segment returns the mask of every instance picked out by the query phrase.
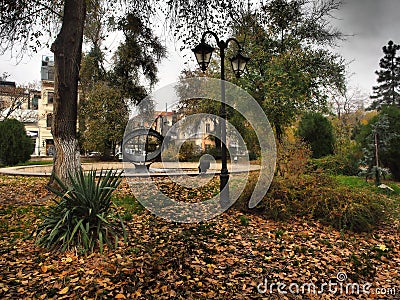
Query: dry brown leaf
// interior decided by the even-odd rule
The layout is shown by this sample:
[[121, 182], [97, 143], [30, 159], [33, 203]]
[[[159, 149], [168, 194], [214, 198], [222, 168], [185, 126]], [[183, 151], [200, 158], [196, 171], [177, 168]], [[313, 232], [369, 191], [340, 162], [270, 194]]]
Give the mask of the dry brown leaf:
[[59, 291], [58, 293], [61, 295], [67, 294], [69, 290], [69, 288], [67, 285], [66, 287]]

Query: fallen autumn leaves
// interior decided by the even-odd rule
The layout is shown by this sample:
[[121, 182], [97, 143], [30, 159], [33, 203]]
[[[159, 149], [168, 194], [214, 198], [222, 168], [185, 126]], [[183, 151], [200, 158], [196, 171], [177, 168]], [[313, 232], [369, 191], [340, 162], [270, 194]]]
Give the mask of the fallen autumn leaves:
[[[349, 282], [371, 283], [373, 287], [395, 287], [400, 296], [400, 247], [399, 231], [388, 224], [371, 233], [357, 234], [345, 231], [340, 232], [312, 220], [294, 219], [284, 223], [267, 220], [259, 215], [248, 214], [232, 209], [209, 222], [198, 224], [179, 224], [169, 223], [152, 215], [147, 210], [131, 210], [132, 217], [126, 219], [130, 237], [129, 242], [114, 251], [107, 250], [103, 255], [96, 253], [86, 256], [77, 252], [52, 253], [35, 245], [32, 238], [27, 238], [39, 221], [38, 216], [43, 215], [46, 207], [50, 204], [49, 194], [43, 187], [46, 182], [45, 178], [0, 177], [0, 231], [2, 238], [0, 242], [0, 297], [7, 299], [149, 299], [311, 299], [337, 299], [338, 295], [327, 293], [320, 295], [306, 294], [302, 295], [278, 294], [275, 287], [273, 294], [257, 292], [257, 286], [267, 279], [269, 283], [308, 283], [321, 284], [335, 278], [338, 272], [346, 272]], [[353, 298], [370, 298], [375, 297], [389, 299], [394, 296], [364, 294]], [[117, 192], [119, 196], [129, 194], [129, 188], [124, 183]], [[353, 296], [343, 294], [339, 298], [348, 299]], [[125, 204], [120, 210], [128, 210]]]

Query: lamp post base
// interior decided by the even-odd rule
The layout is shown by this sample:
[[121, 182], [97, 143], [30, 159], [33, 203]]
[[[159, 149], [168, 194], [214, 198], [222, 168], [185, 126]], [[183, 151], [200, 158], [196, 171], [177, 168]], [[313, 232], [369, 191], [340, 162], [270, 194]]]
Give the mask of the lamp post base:
[[220, 178], [220, 203], [221, 207], [226, 208], [227, 208], [230, 202], [229, 195], [229, 183], [228, 185], [229, 179], [229, 174], [227, 173], [222, 173], [221, 171]]

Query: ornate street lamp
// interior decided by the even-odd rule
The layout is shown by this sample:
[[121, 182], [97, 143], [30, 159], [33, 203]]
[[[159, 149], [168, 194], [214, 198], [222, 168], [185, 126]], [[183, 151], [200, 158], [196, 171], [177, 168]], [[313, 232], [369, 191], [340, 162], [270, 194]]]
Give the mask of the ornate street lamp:
[[227, 185], [229, 178], [229, 172], [227, 168], [227, 159], [226, 136], [226, 114], [225, 91], [225, 51], [230, 42], [234, 42], [238, 47], [238, 51], [236, 55], [230, 59], [231, 65], [237, 78], [244, 72], [247, 62], [251, 59], [241, 54], [242, 48], [239, 42], [234, 38], [230, 38], [225, 41], [219, 39], [215, 33], [211, 31], [206, 31], [202, 36], [201, 43], [191, 50], [195, 53], [196, 59], [202, 71], [206, 71], [210, 62], [212, 54], [215, 48], [205, 43], [205, 38], [208, 34], [213, 36], [215, 39], [220, 52], [221, 64], [221, 101], [220, 116], [223, 120], [221, 127], [221, 156], [222, 164], [220, 176], [220, 195], [222, 204], [228, 203], [229, 197], [229, 185]]
[[203, 42], [198, 45], [192, 50], [195, 53], [196, 59], [202, 71], [204, 72], [207, 70], [212, 54], [215, 49], [209, 45], [204, 42]]
[[250, 58], [245, 56], [239, 51], [234, 57], [230, 58], [232, 68], [237, 78], [241, 78], [239, 77], [243, 74], [247, 63], [250, 59]]

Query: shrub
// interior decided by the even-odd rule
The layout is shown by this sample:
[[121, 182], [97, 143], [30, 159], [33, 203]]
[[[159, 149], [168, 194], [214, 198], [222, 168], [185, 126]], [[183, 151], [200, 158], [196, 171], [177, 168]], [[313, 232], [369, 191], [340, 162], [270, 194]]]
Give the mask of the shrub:
[[334, 153], [335, 138], [333, 132], [333, 127], [330, 121], [320, 113], [311, 112], [304, 115], [299, 124], [298, 135], [303, 139], [310, 144], [313, 158], [319, 158], [324, 156], [329, 155]]
[[26, 135], [25, 128], [23, 124], [17, 120], [13, 119], [7, 119], [0, 122], [0, 162], [6, 165], [12, 166], [30, 159], [30, 155], [34, 152], [34, 144], [32, 139]]
[[330, 155], [320, 158], [311, 160], [309, 165], [313, 171], [318, 169], [322, 170], [327, 173], [333, 175], [344, 175], [353, 176], [359, 174], [359, 159], [353, 154], [350, 153], [346, 155]]
[[61, 199], [55, 206], [51, 207], [49, 213], [38, 227], [36, 231], [36, 243], [51, 249], [59, 249], [62, 251], [75, 247], [81, 248], [84, 252], [89, 251], [93, 252], [97, 245], [102, 253], [105, 244], [116, 247], [120, 236], [126, 238], [126, 234], [123, 222], [117, 211], [112, 206], [111, 197], [113, 191], [117, 188], [121, 181], [121, 173], [117, 174], [117, 171], [101, 171], [98, 179], [96, 181], [96, 170], [92, 170], [85, 174], [81, 170], [73, 175], [69, 173], [69, 179], [71, 183], [70, 187], [66, 186], [58, 177], [54, 178], [61, 189], [49, 188], [54, 193]]
[[[349, 229], [357, 232], [366, 231], [370, 231], [388, 216], [387, 212], [391, 211], [392, 200], [384, 195], [372, 193], [370, 190], [356, 190], [346, 187], [340, 186], [333, 178], [321, 173], [287, 178], [275, 177], [268, 192], [261, 202], [255, 209], [267, 217], [276, 220], [285, 220], [294, 216], [314, 218], [339, 230], [344, 229]], [[247, 205], [257, 180], [258, 173], [251, 173], [248, 183], [237, 204], [239, 209], [248, 210]]]
[[307, 166], [311, 156], [311, 151], [309, 145], [297, 138], [293, 141], [289, 141], [286, 136], [278, 145], [277, 154], [277, 160], [276, 172], [278, 176], [285, 177], [296, 177], [306, 172]]
[[201, 153], [201, 149], [192, 141], [185, 141], [181, 146], [179, 150], [179, 154], [178, 155], [179, 161], [197, 161]]
[[207, 150], [202, 152], [202, 155], [207, 154], [208, 154], [214, 157], [214, 159], [221, 159], [221, 149], [219, 149], [215, 147], [212, 147], [208, 149]]

